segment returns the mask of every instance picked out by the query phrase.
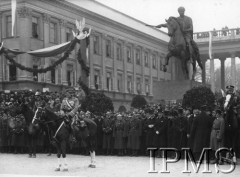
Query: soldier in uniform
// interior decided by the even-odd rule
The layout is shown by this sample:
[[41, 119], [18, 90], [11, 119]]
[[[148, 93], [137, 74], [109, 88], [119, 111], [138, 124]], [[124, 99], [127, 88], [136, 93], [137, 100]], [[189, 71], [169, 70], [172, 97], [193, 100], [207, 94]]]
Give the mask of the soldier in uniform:
[[113, 128], [111, 117], [111, 113], [109, 112], [106, 113], [106, 117], [103, 121], [102, 127], [103, 133], [103, 150], [104, 150], [106, 155], [109, 155], [110, 154], [111, 146], [111, 140]]
[[[225, 123], [224, 119], [222, 115], [222, 111], [219, 109], [217, 109], [216, 112], [216, 117], [213, 123], [210, 139], [210, 147], [214, 152], [223, 147], [224, 146], [223, 142], [224, 136]], [[218, 157], [213, 160], [212, 160], [209, 162], [213, 164], [216, 163], [222, 164], [222, 162], [219, 155]], [[216, 153], [212, 153], [214, 154]]]
[[[66, 90], [66, 96], [62, 101], [62, 103], [60, 109], [60, 114], [63, 116], [65, 116], [65, 122], [70, 123], [71, 119], [75, 116], [79, 108], [79, 101], [76, 97], [75, 94], [75, 90], [74, 88], [70, 88]], [[76, 142], [76, 139], [73, 133], [72, 136], [73, 134], [72, 141]]]

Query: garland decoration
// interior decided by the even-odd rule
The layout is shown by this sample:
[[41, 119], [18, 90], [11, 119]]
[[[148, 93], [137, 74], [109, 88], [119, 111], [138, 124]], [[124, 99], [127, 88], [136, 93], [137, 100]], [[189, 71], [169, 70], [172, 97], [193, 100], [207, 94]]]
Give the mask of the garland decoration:
[[46, 73], [46, 72], [54, 69], [57, 65], [61, 64], [64, 60], [68, 58], [70, 53], [72, 52], [77, 42], [79, 42], [80, 41], [76, 38], [74, 38], [71, 42], [70, 46], [69, 47], [62, 57], [53, 63], [52, 65], [45, 68], [33, 68], [27, 67], [21, 64], [16, 62], [10, 55], [9, 57], [9, 50], [7, 49], [3, 49], [1, 52], [3, 53], [7, 60], [18, 68], [22, 70], [25, 70], [29, 72], [36, 73]]

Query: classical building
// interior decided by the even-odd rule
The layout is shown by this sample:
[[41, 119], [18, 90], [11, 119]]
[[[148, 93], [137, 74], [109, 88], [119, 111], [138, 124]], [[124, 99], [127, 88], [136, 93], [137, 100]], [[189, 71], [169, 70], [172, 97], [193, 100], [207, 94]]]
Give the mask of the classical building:
[[[29, 51], [43, 48], [66, 42], [72, 39], [72, 30], [75, 30], [75, 19], [82, 20], [83, 16], [86, 20], [86, 24], [93, 30], [90, 37], [89, 60], [85, 60], [90, 69], [90, 75], [87, 79], [89, 86], [93, 91], [102, 92], [112, 98], [116, 110], [122, 105], [128, 108], [134, 95], [139, 94], [145, 96], [148, 101], [153, 102], [153, 83], [159, 81], [172, 80], [172, 63], [169, 64], [168, 72], [164, 73], [162, 70], [163, 61], [167, 51], [167, 44], [169, 39], [166, 33], [149, 27], [146, 27], [144, 23], [115, 10], [95, 1], [89, 0], [81, 0], [81, 5], [79, 6], [63, 0], [40, 0], [36, 1], [28, 0], [17, 0], [17, 6], [15, 36], [11, 36], [11, 1], [7, 0], [1, 0], [0, 5], [0, 27], [1, 31], [0, 36], [1, 41], [4, 41], [4, 46], [13, 49], [18, 49], [22, 51]], [[81, 67], [76, 60], [77, 46], [68, 59], [52, 71], [42, 74], [30, 73], [26, 71], [20, 70], [6, 60], [3, 55], [0, 58], [0, 90], [25, 89], [35, 89], [49, 88], [50, 91], [58, 90], [64, 86], [76, 86], [78, 78], [82, 76]], [[59, 56], [48, 58], [34, 58], [27, 54], [16, 56], [16, 61], [29, 67], [40, 68], [51, 65]]]

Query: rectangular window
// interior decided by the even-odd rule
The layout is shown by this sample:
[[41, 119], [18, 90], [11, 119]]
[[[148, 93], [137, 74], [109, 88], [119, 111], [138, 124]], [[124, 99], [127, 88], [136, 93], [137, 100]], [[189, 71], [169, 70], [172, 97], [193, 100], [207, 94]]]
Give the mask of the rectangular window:
[[55, 85], [55, 69], [52, 69], [51, 72], [51, 83], [54, 83]]
[[141, 79], [139, 78], [137, 78], [137, 91], [139, 95], [141, 92]]
[[131, 57], [131, 48], [129, 47], [127, 47], [127, 62], [130, 63], [132, 62]]
[[122, 60], [122, 53], [120, 52], [122, 52], [121, 48], [121, 44], [117, 44], [117, 60]]
[[[38, 82], [38, 73], [37, 72], [33, 72], [33, 81]], [[37, 65], [33, 65], [33, 69], [38, 69], [38, 66]]]
[[109, 91], [113, 90], [112, 89], [112, 80], [111, 73], [107, 73], [106, 84], [108, 92]]
[[57, 43], [57, 24], [52, 22], [50, 24], [50, 42], [53, 43]]
[[73, 36], [72, 35], [72, 29], [68, 27], [66, 29], [66, 40], [67, 42], [72, 40]]
[[159, 64], [160, 71], [163, 71], [163, 65], [161, 57], [160, 59], [160, 63], [159, 61], [160, 65]]
[[147, 80], [145, 80], [145, 91], [146, 95], [149, 95], [149, 81]]
[[39, 21], [37, 17], [32, 17], [32, 37], [35, 38], [39, 38]]
[[99, 51], [100, 46], [99, 48], [100, 45], [99, 44], [100, 40], [99, 42], [99, 36], [94, 36], [93, 40], [93, 44], [94, 54], [99, 54], [100, 49]]
[[74, 82], [74, 75], [73, 77], [74, 74], [73, 69], [73, 65], [69, 64], [67, 64], [67, 78], [68, 86], [73, 86]]
[[156, 56], [154, 54], [152, 57], [152, 63], [153, 61], [152, 65], [153, 69], [156, 69]]
[[11, 37], [12, 35], [12, 19], [11, 14], [10, 16], [6, 16], [6, 37]]
[[128, 76], [127, 81], [127, 88], [129, 93], [133, 92], [132, 91], [132, 77], [130, 76]]
[[140, 50], [136, 50], [136, 64], [139, 65], [141, 64], [140, 57]]
[[94, 85], [96, 90], [97, 88], [97, 91], [100, 87], [99, 88], [100, 84], [100, 76], [99, 78], [100, 72], [97, 70], [95, 70], [94, 79]]
[[148, 67], [149, 65], [148, 53], [146, 52], [144, 55], [145, 67]]
[[106, 40], [106, 55], [107, 57], [111, 57], [111, 41], [110, 40]]
[[117, 87], [119, 92], [121, 92], [123, 90], [122, 87], [122, 74], [118, 74], [117, 79]]
[[15, 65], [11, 64], [9, 64], [9, 81], [16, 81], [17, 77], [16, 79], [17, 75], [17, 70]]

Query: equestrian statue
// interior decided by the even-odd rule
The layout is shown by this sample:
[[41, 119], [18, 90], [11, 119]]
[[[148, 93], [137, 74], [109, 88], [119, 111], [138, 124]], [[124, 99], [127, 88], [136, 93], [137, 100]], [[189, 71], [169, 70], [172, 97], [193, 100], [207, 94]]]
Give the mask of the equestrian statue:
[[163, 70], [164, 70], [165, 73], [167, 70], [166, 65], [167, 67], [170, 57], [175, 57], [180, 59], [184, 76], [184, 79], [189, 80], [194, 80], [194, 79], [196, 72], [196, 62], [202, 70], [202, 65], [201, 61], [198, 47], [196, 43], [193, 39], [193, 26], [192, 19], [189, 17], [184, 15], [185, 11], [185, 7], [179, 7], [178, 10], [180, 16], [176, 18], [177, 17], [169, 17], [165, 24], [161, 24], [156, 26], [150, 25], [145, 25], [150, 27], [159, 28], [164, 27], [168, 28], [168, 35], [170, 36], [170, 40], [168, 46], [168, 53], [166, 56]]

